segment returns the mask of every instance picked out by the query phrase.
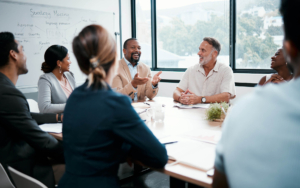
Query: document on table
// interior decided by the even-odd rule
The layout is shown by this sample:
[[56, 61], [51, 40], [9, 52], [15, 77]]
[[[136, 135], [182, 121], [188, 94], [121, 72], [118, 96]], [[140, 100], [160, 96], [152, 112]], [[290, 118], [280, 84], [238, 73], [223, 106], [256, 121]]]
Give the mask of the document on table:
[[[200, 169], [200, 170], [207, 171], [213, 168], [214, 167], [215, 155], [215, 151], [216, 145], [203, 142], [199, 141], [185, 140], [187, 141], [179, 141], [178, 143], [170, 144], [166, 145], [166, 147], [169, 158], [175, 160], [174, 164], [180, 163], [189, 166]], [[172, 162], [171, 164], [168, 165], [172, 165]]]
[[180, 103], [176, 103], [175, 105], [174, 103], [174, 107], [177, 107], [181, 109], [185, 109], [200, 108], [205, 108], [205, 109], [209, 108], [210, 104], [200, 104], [202, 103], [198, 104], [190, 105], [185, 105]]
[[43, 124], [39, 126], [42, 130], [46, 132], [57, 133], [62, 133], [62, 123], [51, 123], [47, 124]]
[[151, 107], [149, 105], [142, 102], [134, 102], [132, 103], [131, 103], [134, 109], [135, 108], [141, 108], [146, 109]]
[[134, 108], [137, 113], [139, 114], [143, 113], [147, 111], [147, 109], [139, 108]]
[[217, 144], [221, 138], [222, 133], [220, 132], [222, 131], [217, 130], [199, 129], [194, 129], [194, 130], [178, 135], [184, 138], [186, 138], [194, 140], [206, 142], [210, 143]]

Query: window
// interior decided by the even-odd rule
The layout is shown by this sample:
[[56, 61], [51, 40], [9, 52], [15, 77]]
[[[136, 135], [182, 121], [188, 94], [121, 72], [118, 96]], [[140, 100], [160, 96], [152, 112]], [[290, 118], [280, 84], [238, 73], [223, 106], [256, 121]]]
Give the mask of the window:
[[282, 19], [278, 10], [279, 4], [279, 0], [236, 0], [236, 36], [235, 65], [236, 69], [270, 69], [271, 60], [270, 58], [274, 55], [278, 48], [282, 47], [283, 36], [282, 23]]
[[152, 65], [152, 51], [151, 24], [151, 4], [150, 0], [136, 0], [136, 37], [138, 40], [141, 47], [141, 51], [142, 53], [140, 58], [140, 62], [147, 64], [151, 69]]
[[218, 57], [218, 61], [232, 66], [234, 72], [260, 73], [270, 73], [275, 71], [270, 69], [270, 59], [282, 45], [283, 38], [282, 19], [278, 9], [280, 0], [190, 0], [186, 1], [178, 0], [132, 0], [136, 5], [135, 11], [137, 24], [136, 25], [137, 37], [141, 43], [143, 54], [141, 60], [154, 69], [175, 70], [181, 71], [199, 62], [198, 52], [198, 48], [204, 37], [215, 37], [221, 44], [222, 49]]
[[229, 0], [214, 1], [192, 0], [187, 1], [177, 0], [157, 0], [156, 3], [157, 50], [157, 68], [187, 68], [199, 62], [198, 49], [204, 37], [215, 37], [221, 44], [222, 48], [218, 60], [229, 65]]

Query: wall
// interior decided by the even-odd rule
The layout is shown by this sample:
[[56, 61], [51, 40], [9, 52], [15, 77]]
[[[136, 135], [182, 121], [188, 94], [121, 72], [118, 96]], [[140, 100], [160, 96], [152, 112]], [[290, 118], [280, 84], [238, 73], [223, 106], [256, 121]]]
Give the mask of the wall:
[[[119, 0], [62, 0], [54, 0], [48, 1], [50, 0], [7, 0], [13, 2], [18, 2], [36, 4], [65, 7], [82, 9], [93, 10], [108, 12], [115, 12], [115, 28], [116, 32], [120, 32], [119, 21]], [[122, 24], [122, 44], [126, 39], [131, 37], [131, 17], [130, 13], [131, 11], [130, 0], [121, 0], [122, 16], [121, 14]], [[30, 88], [18, 87], [25, 95], [26, 97], [31, 98], [37, 100], [37, 93], [38, 89], [35, 87]], [[119, 50], [120, 48], [120, 43], [119, 38], [117, 42]], [[120, 52], [120, 50], [117, 51]]]

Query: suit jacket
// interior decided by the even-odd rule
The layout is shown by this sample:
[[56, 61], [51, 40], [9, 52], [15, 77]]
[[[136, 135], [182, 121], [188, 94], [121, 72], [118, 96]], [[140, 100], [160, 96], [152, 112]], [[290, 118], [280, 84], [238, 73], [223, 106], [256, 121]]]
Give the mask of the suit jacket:
[[[115, 77], [113, 81], [112, 88], [116, 88], [116, 91], [129, 96], [132, 99], [134, 99], [134, 94], [136, 91], [132, 85], [131, 83], [132, 79], [128, 66], [123, 57], [119, 62], [119, 74]], [[152, 87], [152, 80], [151, 71], [149, 67], [143, 63], [139, 62], [137, 66], [138, 74], [139, 72], [139, 77], [147, 77], [150, 79], [149, 80], [146, 84], [137, 86], [137, 94], [138, 100], [145, 100], [147, 96], [150, 99], [152, 99], [157, 95], [158, 91], [158, 87], [154, 89]]]
[[60, 182], [58, 187], [68, 187], [77, 188], [87, 187], [92, 188], [97, 187], [114, 188], [119, 187], [119, 181], [117, 175], [120, 162], [125, 161], [125, 157], [129, 154], [134, 158], [149, 166], [156, 168], [162, 168], [166, 163], [168, 159], [165, 147], [160, 143], [138, 115], [131, 105], [130, 98], [114, 91], [109, 87], [106, 89], [95, 89], [87, 88], [87, 83], [75, 89], [69, 98], [64, 113], [64, 122], [63, 131], [66, 167], [66, 171]]
[[[36, 121], [32, 118], [27, 101], [25, 97], [4, 74], [0, 73], [0, 149], [0, 163], [4, 164], [4, 166], [8, 165], [28, 175], [37, 179], [49, 187], [54, 187], [54, 177], [52, 167], [47, 157], [50, 157], [58, 159], [63, 159], [63, 149], [62, 144], [58, 142], [55, 138], [40, 129]], [[33, 116], [39, 119], [38, 122], [43, 124], [43, 119], [49, 123], [53, 123], [56, 122], [56, 114], [34, 114]]]
[[[67, 99], [67, 97], [58, 80], [55, 75], [51, 72], [40, 76], [38, 83], [38, 103], [39, 109], [41, 113], [62, 113], [64, 110]], [[75, 85], [75, 80], [72, 72], [64, 72], [64, 74], [69, 82], [72, 89], [74, 90], [76, 83]]]

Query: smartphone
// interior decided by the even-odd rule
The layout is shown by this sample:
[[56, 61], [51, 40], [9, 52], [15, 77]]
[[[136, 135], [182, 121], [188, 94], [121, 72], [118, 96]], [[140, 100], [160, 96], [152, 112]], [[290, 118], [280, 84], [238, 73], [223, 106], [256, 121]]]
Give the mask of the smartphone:
[[207, 171], [207, 176], [212, 177], [214, 174], [214, 169], [210, 169], [212, 170]]

